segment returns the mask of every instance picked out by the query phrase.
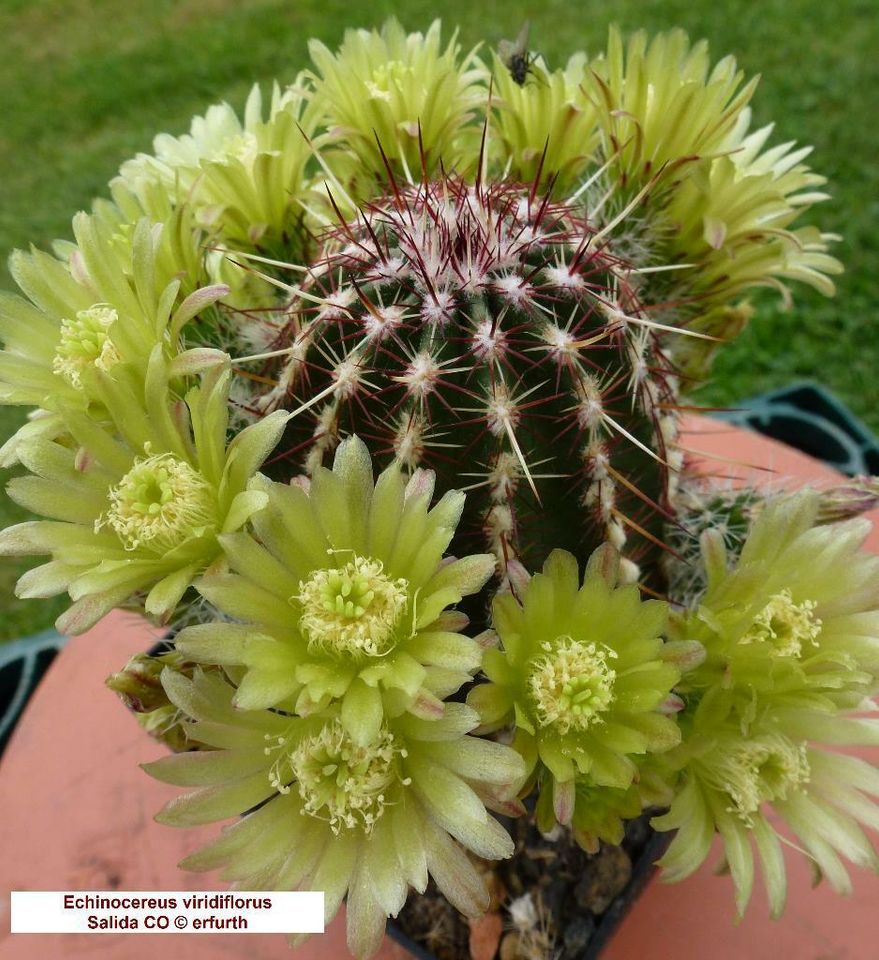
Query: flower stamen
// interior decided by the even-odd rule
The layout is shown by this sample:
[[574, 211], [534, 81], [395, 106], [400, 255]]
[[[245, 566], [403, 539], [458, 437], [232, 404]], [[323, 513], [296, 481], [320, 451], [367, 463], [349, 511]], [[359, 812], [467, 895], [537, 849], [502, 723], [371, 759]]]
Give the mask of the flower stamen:
[[741, 644], [762, 643], [771, 643], [781, 657], [799, 657], [805, 644], [817, 645], [817, 640], [822, 628], [822, 621], [814, 616], [815, 602], [811, 600], [805, 600], [800, 603], [794, 603], [790, 589], [786, 588], [779, 593], [773, 595], [740, 641]]
[[528, 691], [541, 727], [552, 725], [563, 735], [572, 729], [585, 730], [592, 724], [602, 722], [601, 715], [608, 709], [614, 698], [613, 689], [616, 673], [608, 665], [608, 658], [615, 656], [614, 652], [597, 644], [578, 641], [569, 636], [561, 636], [553, 643], [543, 643], [544, 654], [533, 661], [528, 682]]
[[129, 471], [107, 494], [111, 505], [95, 526], [96, 531], [105, 524], [113, 528], [129, 551], [144, 547], [163, 553], [174, 549], [190, 538], [201, 536], [215, 522], [216, 506], [211, 486], [193, 467], [170, 453], [138, 459]]
[[303, 605], [299, 625], [308, 640], [310, 649], [319, 649], [336, 655], [347, 656], [355, 655], [382, 656], [393, 647], [397, 628], [408, 606], [408, 582], [405, 578], [392, 579], [385, 575], [380, 561], [355, 555], [353, 560], [341, 567], [315, 570], [308, 579], [300, 583], [300, 591], [296, 599]]
[[806, 743], [795, 743], [781, 734], [770, 734], [747, 742], [737, 743], [729, 747], [723, 745], [713, 752], [711, 764], [707, 768], [707, 779], [732, 801], [726, 812], [735, 813], [747, 826], [752, 826], [754, 818], [763, 804], [786, 800], [791, 792], [802, 788], [811, 779]]
[[388, 801], [387, 794], [396, 777], [395, 759], [403, 752], [390, 732], [382, 731], [375, 742], [367, 746], [357, 746], [337, 721], [333, 721], [321, 729], [319, 733], [302, 739], [289, 756], [290, 768], [297, 781], [304, 813], [327, 821], [335, 835], [360, 826], [368, 835], [381, 816]]
[[60, 338], [53, 361], [53, 371], [77, 389], [82, 389], [82, 373], [91, 366], [106, 371], [119, 362], [120, 357], [109, 335], [109, 330], [118, 318], [117, 310], [107, 306], [98, 304], [86, 309], [78, 311], [75, 319], [62, 319], [60, 329]]

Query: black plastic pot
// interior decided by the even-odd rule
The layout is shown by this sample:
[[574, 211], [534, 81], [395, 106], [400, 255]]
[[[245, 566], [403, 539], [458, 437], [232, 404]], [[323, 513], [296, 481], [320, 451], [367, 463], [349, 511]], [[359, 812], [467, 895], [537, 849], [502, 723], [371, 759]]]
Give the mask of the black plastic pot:
[[[632, 869], [631, 876], [624, 890], [614, 899], [603, 913], [595, 918], [594, 931], [583, 949], [576, 953], [568, 951], [564, 954], [565, 960], [597, 960], [600, 956], [640, 895], [657, 872], [656, 862], [664, 853], [673, 838], [673, 833], [659, 833], [647, 827], [647, 837], [636, 856], [632, 856]], [[437, 960], [434, 954], [420, 944], [415, 942], [392, 920], [386, 928], [389, 936], [419, 960]]]
[[0, 753], [1, 755], [23, 710], [40, 680], [67, 640], [53, 630], [48, 630], [36, 635], [0, 644]]
[[787, 444], [849, 475], [879, 474], [879, 441], [856, 416], [820, 384], [801, 382], [751, 398], [735, 405], [737, 409], [715, 413], [715, 417], [756, 431]]

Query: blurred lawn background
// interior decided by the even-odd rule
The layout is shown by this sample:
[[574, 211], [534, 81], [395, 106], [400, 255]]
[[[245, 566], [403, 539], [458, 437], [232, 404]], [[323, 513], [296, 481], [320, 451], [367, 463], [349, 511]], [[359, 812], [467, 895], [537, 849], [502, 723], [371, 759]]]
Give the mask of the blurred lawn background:
[[[192, 115], [221, 98], [240, 108], [253, 81], [290, 80], [306, 62], [306, 42], [312, 35], [336, 46], [347, 26], [373, 26], [395, 13], [409, 30], [421, 29], [440, 14], [448, 31], [458, 24], [463, 47], [515, 37], [525, 18], [531, 20], [531, 46], [556, 67], [578, 48], [593, 52], [603, 48], [608, 24], [616, 21], [624, 30], [684, 27], [693, 39], [708, 38], [714, 59], [733, 52], [746, 72], [764, 75], [753, 104], [757, 125], [776, 121], [775, 142], [791, 139], [816, 146], [811, 164], [829, 178], [833, 199], [811, 214], [823, 228], [845, 236], [835, 251], [848, 267], [835, 301], [798, 288], [794, 311], [785, 314], [774, 297], [761, 298], [760, 312], [744, 335], [721, 354], [713, 384], [700, 395], [705, 402], [727, 404], [798, 378], [813, 378], [829, 387], [875, 430], [879, 431], [879, 260], [879, 115], [879, 10], [876, 0], [584, 0], [507, 0], [496, 2], [378, 0], [360, 7], [341, 0], [0, 0], [0, 100], [3, 104], [0, 151], [0, 286], [11, 285], [4, 259], [12, 248], [68, 236], [71, 215], [102, 193], [125, 157], [149, 148], [155, 132], [184, 133]], [[0, 561], [0, 639], [21, 636], [49, 626], [65, 602], [16, 601], [12, 585], [27, 565], [4, 559]], [[0, 440], [9, 435], [23, 419], [19, 410], [1, 408]], [[0, 525], [6, 526], [26, 516], [0, 494]]]

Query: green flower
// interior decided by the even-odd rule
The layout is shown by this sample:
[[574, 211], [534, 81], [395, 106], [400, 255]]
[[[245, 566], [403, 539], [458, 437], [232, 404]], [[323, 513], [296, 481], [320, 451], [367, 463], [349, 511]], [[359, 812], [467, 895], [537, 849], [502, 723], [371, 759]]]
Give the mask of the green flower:
[[370, 741], [355, 741], [336, 712], [318, 712], [305, 717], [286, 716], [271, 710], [242, 710], [235, 705], [235, 690], [223, 677], [196, 672], [192, 679], [167, 669], [161, 676], [170, 701], [193, 722], [183, 724], [192, 742], [210, 749], [178, 754], [144, 766], [147, 772], [161, 781], [198, 788], [170, 802], [157, 818], [173, 826], [197, 825], [246, 814], [213, 842], [180, 863], [186, 869], [201, 871], [222, 868], [221, 877], [248, 889], [318, 889], [324, 891], [326, 919], [331, 920], [347, 895], [348, 945], [356, 957], [367, 957], [379, 948], [387, 917], [399, 913], [410, 887], [423, 894], [430, 875], [443, 895], [467, 916], [476, 916], [488, 907], [488, 891], [464, 850], [489, 859], [506, 858], [514, 851], [509, 836], [486, 810], [483, 798], [514, 791], [522, 772], [521, 759], [508, 747], [466, 736], [479, 720], [474, 712], [462, 704], [448, 703], [441, 718], [426, 720], [404, 713], [386, 717]]
[[479, 108], [487, 104], [486, 71], [471, 53], [459, 62], [459, 47], [454, 38], [443, 51], [441, 45], [439, 20], [433, 22], [427, 32], [407, 34], [395, 19], [390, 19], [380, 31], [347, 30], [341, 49], [335, 54], [317, 40], [310, 41], [309, 50], [315, 69], [315, 98], [339, 142], [354, 153], [368, 173], [387, 178], [381, 153], [411, 180], [422, 176], [422, 147], [428, 173], [438, 169], [440, 161], [451, 170], [462, 158], [458, 136]]
[[[638, 817], [643, 809], [637, 787], [632, 785], [624, 789], [596, 785], [587, 778], [576, 781], [573, 812], [570, 818], [571, 831], [577, 843], [588, 853], [597, 853], [601, 842], [612, 845], [619, 845], [624, 837], [624, 821]], [[553, 782], [551, 777], [545, 777], [539, 794], [535, 812], [537, 828], [543, 833], [549, 833], [557, 824], [556, 810], [553, 800]]]
[[680, 688], [687, 696], [701, 698], [700, 709], [721, 719], [733, 709], [746, 716], [755, 701], [828, 709], [857, 707], [863, 697], [873, 692], [879, 669], [879, 559], [860, 549], [871, 525], [863, 518], [816, 526], [822, 497], [817, 491], [807, 490], [767, 502], [753, 522], [736, 565], [729, 570], [722, 535], [712, 529], [702, 535], [702, 552], [709, 585], [697, 605], [675, 629], [679, 637], [702, 644], [707, 654], [702, 664], [685, 675]]
[[274, 85], [266, 119], [260, 86], [254, 85], [247, 100], [242, 121], [227, 103], [217, 104], [193, 119], [190, 133], [179, 137], [161, 134], [154, 139], [154, 155], [140, 154], [123, 164], [111, 187], [114, 200], [127, 217], [135, 220], [145, 213], [151, 217], [164, 217], [170, 201], [171, 210], [184, 203], [193, 209], [198, 223], [225, 242], [250, 248], [288, 238], [301, 214], [306, 190], [306, 168], [314, 150], [309, 140], [316, 128], [316, 116], [302, 75], [285, 91]]
[[[115, 271], [129, 276], [140, 222], [146, 219], [153, 224], [162, 224], [156, 238], [154, 271], [158, 287], [173, 280], [180, 281], [180, 297], [187, 296], [203, 285], [227, 287], [223, 299], [225, 305], [256, 310], [277, 305], [278, 289], [257, 269], [249, 269], [232, 242], [226, 240], [218, 224], [205, 215], [203, 208], [190, 200], [203, 179], [193, 184], [184, 202], [180, 202], [177, 190], [161, 180], [149, 181], [143, 177], [137, 181], [140, 197], [126, 193], [118, 178], [113, 187], [116, 202], [100, 199], [94, 202], [91, 215], [102, 244], [115, 259]], [[76, 245], [56, 242], [55, 249], [71, 263], [80, 256]], [[211, 337], [202, 329], [201, 337]], [[217, 208], [212, 208], [213, 217], [217, 216]]]
[[[732, 299], [755, 287], [768, 286], [777, 289], [788, 306], [791, 300], [786, 281], [797, 280], [830, 297], [836, 292], [831, 276], [842, 272], [842, 264], [828, 253], [831, 242], [839, 238], [813, 227], [794, 224], [811, 205], [829, 198], [818, 189], [827, 181], [802, 163], [812, 148], [793, 149], [792, 141], [761, 152], [773, 125], [747, 134], [750, 112], [747, 108], [725, 147], [727, 154], [699, 161], [671, 195], [661, 217], [668, 226], [668, 244], [662, 255], [670, 261], [693, 265], [679, 275], [684, 296], [693, 299], [688, 322], [689, 328], [728, 340], [739, 332], [745, 303], [738, 305], [738, 312], [723, 314]], [[688, 342], [677, 345], [674, 361], [692, 376], [703, 377], [716, 346], [705, 340], [680, 337]]]
[[492, 617], [503, 648], [486, 651], [483, 668], [491, 682], [474, 688], [467, 699], [489, 727], [515, 721], [518, 747], [527, 757], [532, 770], [540, 760], [551, 774], [556, 816], [561, 823], [571, 822], [575, 780], [588, 776], [595, 785], [626, 790], [638, 773], [638, 756], [675, 746], [680, 736], [674, 721], [658, 712], [679, 676], [677, 669], [662, 659], [666, 606], [658, 601], [641, 602], [637, 586], [616, 587], [617, 555], [606, 545], [592, 555], [581, 587], [576, 559], [564, 551], [553, 551], [540, 574], [531, 578], [520, 603], [511, 593], [495, 598]]
[[618, 28], [610, 27], [606, 54], [592, 61], [587, 92], [598, 100], [603, 157], [611, 163], [612, 176], [632, 195], [661, 172], [666, 182], [681, 178], [683, 169], [701, 157], [712, 156], [726, 148], [727, 142], [757, 86], [758, 77], [742, 86], [743, 75], [732, 56], [725, 58], [712, 67], [706, 41], [692, 45], [682, 29], [659, 34], [649, 40], [644, 30], [632, 34], [625, 46]]
[[576, 186], [578, 178], [589, 162], [598, 142], [597, 109], [584, 95], [583, 85], [587, 70], [585, 54], [577, 54], [570, 59], [565, 69], [550, 72], [540, 59], [530, 66], [531, 77], [522, 86], [515, 81], [506, 65], [495, 56], [493, 74], [493, 102], [496, 108], [498, 131], [501, 145], [500, 156], [501, 167], [513, 178], [525, 182], [532, 182], [540, 171], [543, 187], [555, 178], [554, 194], [559, 195]]
[[801, 161], [811, 152], [811, 147], [794, 150], [792, 141], [760, 153], [772, 130], [772, 125], [746, 134], [751, 110], [744, 111], [738, 128], [726, 143], [724, 154], [698, 164], [691, 175], [679, 185], [666, 210], [667, 219], [677, 225], [669, 251], [677, 261], [698, 265], [697, 290], [712, 297], [729, 297], [770, 277], [778, 287], [781, 279], [799, 279], [831, 297], [835, 289], [827, 274], [842, 272], [839, 262], [825, 253], [831, 237], [809, 227], [787, 229], [809, 205], [828, 199], [828, 195], [816, 189], [827, 182]]
[[60, 632], [81, 633], [111, 609], [146, 591], [145, 612], [167, 622], [192, 580], [223, 555], [218, 536], [238, 529], [268, 501], [265, 492], [247, 489], [249, 480], [280, 437], [288, 415], [279, 412], [242, 431], [226, 446], [229, 365], [208, 370], [200, 386], [189, 391], [184, 405], [167, 391], [167, 367], [157, 346], [149, 365], [147, 394], [144, 402], [123, 382], [103, 377], [100, 396], [112, 422], [112, 430], [94, 422], [86, 413], [69, 409], [63, 416], [66, 440], [30, 439], [18, 443], [18, 457], [34, 475], [14, 478], [7, 487], [10, 497], [24, 507], [51, 520], [27, 521], [0, 532], [0, 555], [52, 555], [51, 561], [26, 573], [17, 584], [18, 596], [47, 598], [67, 591], [74, 603], [57, 621]]
[[[0, 354], [0, 403], [35, 406], [42, 411], [39, 418], [26, 425], [4, 446], [0, 460], [5, 466], [15, 462], [19, 440], [56, 439], [64, 432], [64, 413], [84, 410], [95, 422], [110, 423], [105, 384], [111, 380], [125, 383], [128, 390], [143, 393], [151, 356], [158, 344], [168, 361], [178, 358], [180, 334], [183, 327], [229, 291], [223, 284], [197, 289], [181, 300], [180, 270], [171, 278], [168, 247], [175, 244], [176, 223], [153, 224], [143, 218], [132, 230], [130, 242], [121, 243], [111, 224], [82, 213], [74, 219], [75, 245], [60, 246], [68, 262], [39, 251], [15, 252], [10, 259], [11, 273], [26, 297], [0, 293], [0, 330], [5, 348]], [[204, 351], [181, 358], [175, 372], [190, 369], [189, 362], [216, 361], [221, 357]]]
[[679, 831], [661, 861], [665, 880], [677, 881], [691, 874], [708, 858], [714, 833], [719, 833], [724, 849], [724, 856], [735, 884], [737, 909], [742, 915], [751, 897], [754, 875], [754, 847], [760, 862], [773, 918], [780, 916], [786, 899], [786, 878], [781, 839], [776, 826], [779, 820], [796, 835], [797, 845], [810, 859], [819, 876], [825, 877], [837, 892], [850, 893], [850, 879], [841, 858], [879, 873], [879, 859], [861, 827], [879, 828], [879, 808], [867, 796], [879, 796], [879, 771], [861, 759], [817, 749], [815, 742], [846, 746], [879, 745], [879, 720], [828, 715], [815, 711], [781, 708], [764, 711], [744, 731], [740, 721], [702, 725], [697, 715], [679, 751], [684, 774], [668, 814], [651, 821], [657, 829]]
[[876, 689], [879, 643], [879, 559], [860, 550], [871, 524], [864, 518], [819, 525], [822, 494], [806, 490], [769, 500], [753, 520], [736, 565], [729, 570], [722, 532], [710, 529], [701, 536], [707, 588], [696, 607], [675, 624], [676, 637], [704, 648], [704, 659], [684, 675], [678, 688], [688, 707], [679, 716], [683, 737], [681, 746], [663, 757], [682, 774], [670, 812], [653, 822], [658, 828], [679, 830], [663, 862], [672, 881], [691, 874], [707, 857], [714, 832], [719, 832], [735, 885], [738, 910], [743, 913], [750, 897], [754, 871], [753, 845], [762, 863], [772, 914], [779, 915], [785, 901], [785, 877], [780, 840], [770, 817], [783, 820], [797, 836], [800, 846], [837, 891], [849, 890], [848, 875], [839, 857], [876, 870], [879, 863], [860, 826], [879, 827], [879, 811], [864, 794], [879, 795], [879, 773], [863, 761], [820, 750], [821, 746], [879, 745], [879, 719], [847, 715], [874, 709], [868, 698]]
[[[826, 252], [835, 237], [796, 223], [811, 205], [828, 197], [817, 189], [826, 181], [802, 163], [812, 148], [793, 149], [792, 142], [763, 150], [773, 126], [749, 132], [751, 115], [748, 106], [759, 78], [746, 82], [731, 56], [712, 66], [705, 41], [691, 46], [685, 32], [677, 30], [648, 39], [642, 31], [632, 35], [625, 49], [618, 30], [611, 28], [606, 56], [592, 62], [586, 92], [597, 105], [603, 156], [616, 189], [615, 210], [644, 189], [645, 237], [655, 263], [687, 265], [687, 269], [672, 272], [671, 285], [660, 277], [654, 297], [683, 303], [680, 325], [726, 340], [738, 334], [748, 318], [747, 306], [731, 302], [748, 289], [763, 286], [777, 287], [788, 302], [787, 279], [803, 282], [830, 296], [835, 290], [829, 276], [842, 271], [840, 263]], [[676, 337], [672, 342], [675, 363], [693, 378], [703, 377], [716, 347], [710, 341]]]
[[407, 483], [395, 465], [384, 471], [373, 486], [372, 464], [365, 445], [355, 437], [340, 444], [332, 471], [319, 467], [308, 487], [256, 481], [251, 488], [267, 498], [266, 508], [253, 518], [253, 533], [221, 536], [222, 547], [234, 572], [206, 576], [196, 584], [203, 597], [236, 622], [204, 624], [188, 628], [176, 639], [179, 650], [196, 661], [242, 668], [235, 703], [244, 710], [280, 706], [304, 714], [325, 709], [332, 701], [341, 700], [341, 722], [359, 744], [373, 741], [386, 714], [408, 709], [422, 717], [442, 715], [442, 701], [473, 676], [482, 661], [482, 645], [460, 633], [467, 626], [467, 616], [447, 608], [481, 589], [495, 568], [492, 556], [478, 555], [456, 560], [443, 558], [463, 509], [464, 495], [452, 490], [431, 510], [434, 474], [418, 470]]
[[104, 683], [117, 694], [124, 705], [131, 711], [142, 728], [174, 752], [181, 752], [192, 748], [182, 725], [190, 720], [170, 701], [161, 681], [162, 670], [169, 668], [180, 674], [191, 677], [196, 669], [203, 669], [186, 661], [177, 651], [171, 649], [155, 656], [145, 653], [134, 654], [122, 670], [109, 676]]

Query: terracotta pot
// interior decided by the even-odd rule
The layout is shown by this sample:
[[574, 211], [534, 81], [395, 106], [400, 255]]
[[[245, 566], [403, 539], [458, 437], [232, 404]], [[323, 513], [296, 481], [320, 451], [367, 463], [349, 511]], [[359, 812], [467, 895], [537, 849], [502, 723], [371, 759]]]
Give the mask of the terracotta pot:
[[[137, 765], [163, 755], [162, 747], [148, 738], [103, 684], [104, 677], [158, 638], [145, 623], [129, 615], [113, 613], [87, 634], [73, 640], [56, 659], [20, 721], [0, 765], [0, 912], [8, 913], [8, 891], [15, 889], [52, 890], [148, 890], [201, 889], [220, 886], [209, 877], [179, 872], [175, 863], [217, 831], [215, 826], [178, 831], [153, 823], [152, 816], [178, 790], [148, 778]], [[731, 881], [706, 868], [679, 885], [650, 884], [602, 955], [603, 960], [800, 960], [828, 957], [863, 959], [879, 956], [878, 877], [859, 872], [852, 898], [839, 898], [825, 886], [811, 892], [805, 858], [790, 856], [790, 905], [781, 923], [771, 923], [758, 895], [743, 923], [735, 924]], [[240, 934], [139, 936], [110, 933], [98, 935], [10, 935], [5, 919], [0, 926], [0, 960], [39, 960], [72, 957], [108, 960], [152, 960], [157, 954], [168, 960], [211, 960], [240, 957], [249, 960], [292, 960], [283, 937]], [[709, 421], [694, 419], [687, 423], [686, 445], [700, 453], [704, 468], [735, 477], [762, 477], [771, 482], [832, 482], [839, 477], [831, 469], [763, 437]], [[339, 916], [323, 936], [313, 938], [292, 957], [296, 960], [343, 960], [348, 956], [344, 943], [344, 918]], [[379, 960], [404, 960], [412, 954], [387, 939]], [[879, 763], [879, 751], [861, 751], [861, 755]], [[874, 534], [872, 548], [879, 551], [879, 533]]]

